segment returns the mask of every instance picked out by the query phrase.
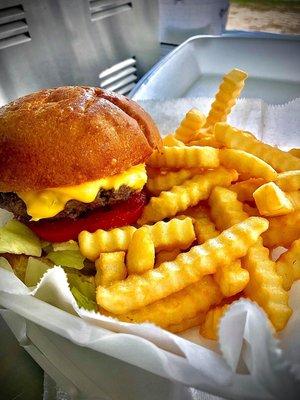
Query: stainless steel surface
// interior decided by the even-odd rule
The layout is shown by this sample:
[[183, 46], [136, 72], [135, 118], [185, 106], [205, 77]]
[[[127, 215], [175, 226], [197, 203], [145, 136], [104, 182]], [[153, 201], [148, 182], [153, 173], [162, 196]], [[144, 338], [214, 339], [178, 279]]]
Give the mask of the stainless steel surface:
[[[42, 88], [63, 85], [85, 84], [99, 86], [99, 74], [107, 68], [126, 59], [135, 57], [137, 77], [141, 76], [155, 63], [159, 56], [158, 27], [158, 5], [157, 0], [135, 0], [131, 1], [115, 0], [90, 1], [83, 0], [1, 0], [0, 5], [0, 105], [4, 104], [10, 100]], [[1, 48], [2, 40], [6, 41], [6, 46]], [[20, 33], [27, 28], [26, 33]]]

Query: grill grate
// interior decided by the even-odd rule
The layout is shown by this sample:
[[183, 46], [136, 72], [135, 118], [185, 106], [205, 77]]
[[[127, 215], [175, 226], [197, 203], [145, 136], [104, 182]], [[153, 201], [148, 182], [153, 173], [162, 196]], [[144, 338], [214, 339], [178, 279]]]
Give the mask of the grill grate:
[[95, 21], [109, 17], [126, 11], [130, 11], [132, 8], [132, 2], [125, 0], [89, 0], [89, 4], [91, 15], [91, 21]]
[[115, 64], [109, 68], [102, 71], [99, 75], [100, 83], [100, 87], [109, 90], [114, 91], [120, 94], [126, 95], [132, 90], [135, 85], [137, 80], [136, 70], [136, 60], [132, 57]]
[[0, 9], [0, 50], [3, 49], [26, 42], [31, 40], [28, 27], [25, 16], [25, 13], [22, 5], [18, 5], [13, 7], [5, 8]]

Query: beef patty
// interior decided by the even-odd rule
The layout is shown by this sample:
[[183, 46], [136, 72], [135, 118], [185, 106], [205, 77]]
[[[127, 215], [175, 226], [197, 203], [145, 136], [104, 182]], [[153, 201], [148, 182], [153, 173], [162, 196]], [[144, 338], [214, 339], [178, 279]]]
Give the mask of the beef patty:
[[[66, 208], [50, 219], [52, 220], [56, 219], [69, 218], [75, 219], [88, 211], [101, 207], [108, 207], [120, 201], [126, 201], [134, 192], [134, 190], [127, 186], [123, 185], [117, 190], [112, 189], [110, 190], [104, 190], [100, 189], [94, 201], [90, 203], [85, 203], [75, 200], [71, 200], [66, 203], [65, 207]], [[0, 192], [0, 208], [2, 208], [12, 212], [15, 216], [17, 218], [22, 221], [28, 221], [32, 218], [27, 213], [26, 205], [22, 199], [18, 197], [16, 193], [12, 192]]]

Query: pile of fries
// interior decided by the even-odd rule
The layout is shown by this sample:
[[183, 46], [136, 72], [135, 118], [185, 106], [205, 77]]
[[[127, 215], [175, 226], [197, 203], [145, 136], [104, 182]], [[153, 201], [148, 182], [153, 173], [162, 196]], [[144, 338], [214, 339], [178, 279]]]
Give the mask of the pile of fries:
[[[163, 139], [163, 150], [154, 152], [147, 164], [148, 176], [147, 189], [152, 196], [136, 226], [129, 226], [108, 231], [99, 230], [94, 233], [84, 231], [79, 234], [79, 244], [81, 253], [90, 260], [95, 261], [96, 269], [97, 302], [101, 313], [132, 323], [151, 322], [172, 332], [180, 332], [199, 325], [200, 334], [206, 338], [217, 339], [220, 320], [231, 302], [243, 297], [256, 302], [265, 312], [276, 331], [284, 328], [292, 312], [288, 304], [288, 291], [294, 281], [300, 278], [300, 168], [299, 148], [285, 152], [259, 141], [252, 134], [230, 126], [226, 120], [244, 85], [247, 76], [245, 72], [235, 69], [225, 75], [207, 118], [200, 110], [192, 109], [187, 113], [176, 131]], [[272, 259], [269, 252], [281, 245], [287, 249], [275, 263]]]

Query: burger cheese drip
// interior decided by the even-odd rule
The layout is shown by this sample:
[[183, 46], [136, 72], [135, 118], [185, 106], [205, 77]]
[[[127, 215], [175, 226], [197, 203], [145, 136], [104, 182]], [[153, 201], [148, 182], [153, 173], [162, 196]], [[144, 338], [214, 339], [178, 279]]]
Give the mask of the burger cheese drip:
[[17, 195], [25, 202], [27, 209], [27, 214], [31, 216], [33, 221], [37, 221], [44, 218], [50, 218], [56, 215], [64, 209], [66, 204], [70, 200], [77, 200], [86, 203], [90, 203], [94, 201], [100, 189], [107, 190], [113, 189], [118, 190], [123, 184], [135, 190], [141, 190], [146, 183], [147, 177], [144, 163], [130, 168], [122, 173], [108, 177], [74, 186], [70, 186], [46, 189], [39, 191], [31, 191], [17, 192]]

